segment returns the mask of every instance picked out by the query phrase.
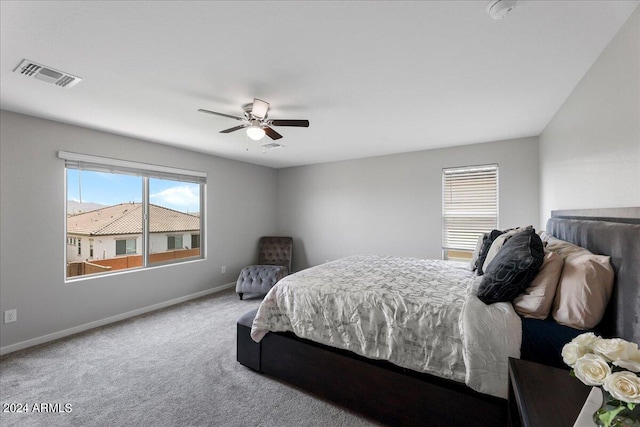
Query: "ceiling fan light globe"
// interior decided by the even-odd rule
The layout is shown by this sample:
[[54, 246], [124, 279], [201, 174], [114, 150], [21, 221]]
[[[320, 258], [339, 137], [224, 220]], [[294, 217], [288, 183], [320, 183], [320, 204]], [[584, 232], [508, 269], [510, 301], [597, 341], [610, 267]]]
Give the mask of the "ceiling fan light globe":
[[261, 140], [265, 135], [265, 131], [259, 126], [251, 126], [246, 129], [247, 136], [251, 139], [255, 141]]
[[508, 15], [516, 6], [518, 0], [490, 0], [487, 6], [486, 10], [489, 16], [496, 20], [502, 19]]

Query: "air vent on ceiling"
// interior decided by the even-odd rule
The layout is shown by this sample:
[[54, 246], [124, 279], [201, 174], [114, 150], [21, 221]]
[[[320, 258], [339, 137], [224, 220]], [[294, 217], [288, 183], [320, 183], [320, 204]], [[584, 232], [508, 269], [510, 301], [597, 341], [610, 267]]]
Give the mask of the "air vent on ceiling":
[[82, 80], [82, 78], [42, 65], [28, 59], [25, 59], [13, 70], [25, 76], [34, 78], [45, 82], [54, 84], [61, 87], [68, 88], [72, 87]]
[[282, 145], [274, 142], [269, 143], [263, 144], [262, 143], [262, 147], [269, 149], [274, 149], [283, 147]]

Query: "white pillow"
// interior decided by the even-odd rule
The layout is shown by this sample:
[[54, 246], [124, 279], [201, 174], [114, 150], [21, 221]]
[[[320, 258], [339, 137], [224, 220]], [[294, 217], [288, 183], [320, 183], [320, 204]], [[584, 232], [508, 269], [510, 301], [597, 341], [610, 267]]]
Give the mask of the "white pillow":
[[577, 245], [571, 243], [551, 236], [547, 238], [547, 244], [545, 248], [551, 251], [555, 252], [559, 254], [564, 258], [573, 253], [581, 252], [585, 252], [591, 253], [586, 249]]
[[561, 255], [550, 251], [546, 251], [541, 268], [530, 284], [523, 293], [514, 299], [513, 304], [515, 311], [520, 315], [524, 317], [544, 320], [549, 316], [563, 268], [564, 260]]
[[538, 233], [541, 238], [542, 242], [546, 244], [550, 239], [555, 238], [554, 236], [546, 231], [543, 230]]
[[578, 329], [589, 329], [594, 327], [601, 321], [612, 292], [614, 279], [614, 272], [610, 264], [610, 256], [595, 255], [585, 249], [581, 251], [573, 251], [567, 254], [564, 259], [564, 265], [553, 304], [553, 317], [557, 323]]

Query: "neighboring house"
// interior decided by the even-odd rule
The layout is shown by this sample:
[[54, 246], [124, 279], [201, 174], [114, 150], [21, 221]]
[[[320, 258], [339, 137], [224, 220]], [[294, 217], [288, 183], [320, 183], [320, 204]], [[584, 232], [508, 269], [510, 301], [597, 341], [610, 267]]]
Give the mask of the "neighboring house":
[[[142, 229], [143, 207], [141, 203], [122, 203], [67, 217], [67, 262], [101, 260], [142, 253]], [[150, 254], [185, 249], [194, 249], [200, 247], [200, 215], [184, 213], [156, 205], [150, 204], [149, 221], [150, 225], [149, 236]]]

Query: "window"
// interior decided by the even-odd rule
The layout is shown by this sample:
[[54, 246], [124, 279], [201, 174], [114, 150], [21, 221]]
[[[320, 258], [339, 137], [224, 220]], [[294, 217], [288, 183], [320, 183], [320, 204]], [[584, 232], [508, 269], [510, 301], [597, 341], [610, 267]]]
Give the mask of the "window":
[[[203, 258], [204, 252], [199, 238], [203, 234], [204, 202], [206, 173], [65, 152], [59, 152], [59, 157], [65, 160], [67, 208], [66, 235], [67, 250], [66, 254], [67, 278], [149, 267], [162, 264], [176, 263]], [[83, 259], [81, 244], [83, 237], [89, 240], [89, 258]], [[197, 246], [193, 245], [193, 235], [198, 235]]]
[[167, 244], [168, 250], [182, 249], [182, 236], [168, 236], [168, 242]]
[[116, 240], [115, 250], [115, 254], [118, 255], [137, 254], [136, 245], [136, 239], [129, 239], [127, 240]]
[[483, 233], [498, 227], [498, 164], [443, 169], [442, 182], [443, 187], [442, 218], [442, 241], [443, 259], [470, 259], [474, 250], [479, 236]]
[[199, 248], [200, 246], [200, 235], [198, 234], [192, 234], [191, 237], [191, 248]]

